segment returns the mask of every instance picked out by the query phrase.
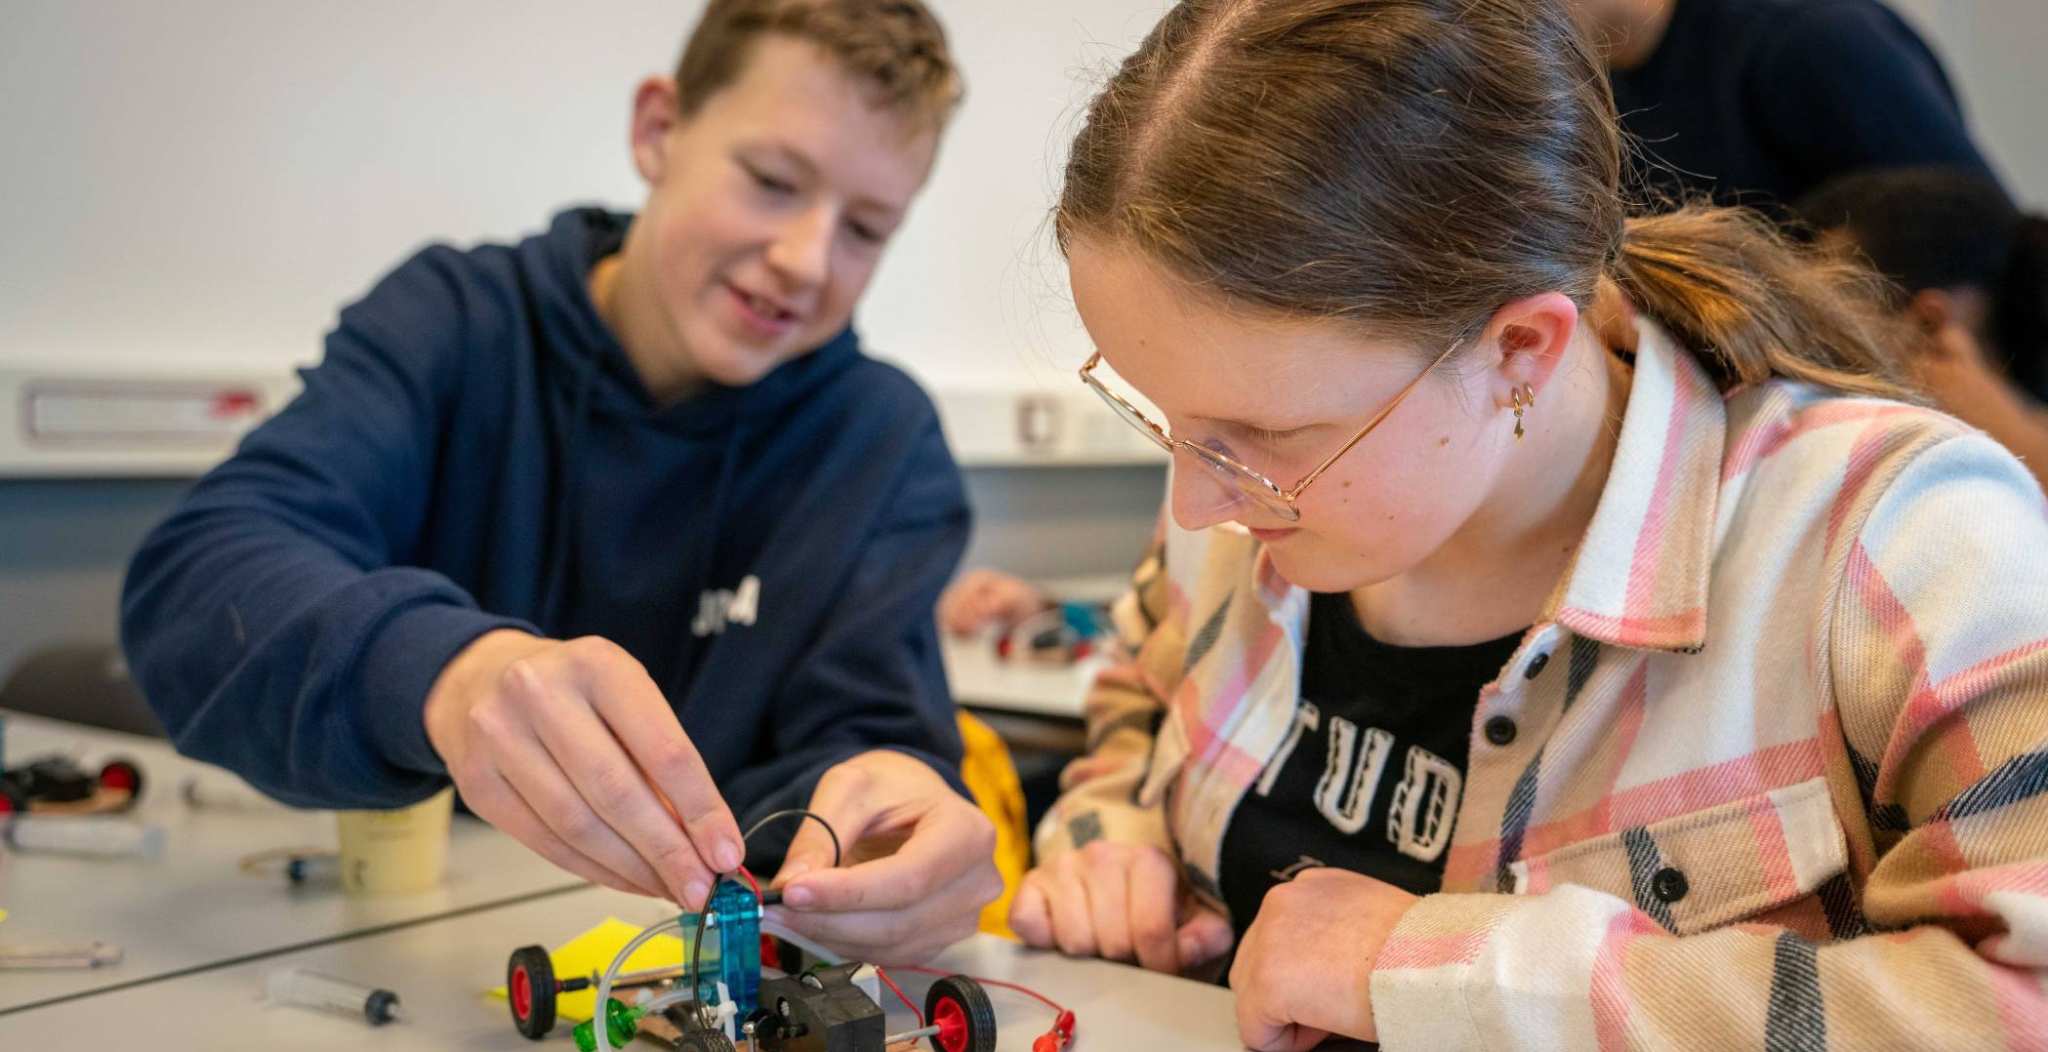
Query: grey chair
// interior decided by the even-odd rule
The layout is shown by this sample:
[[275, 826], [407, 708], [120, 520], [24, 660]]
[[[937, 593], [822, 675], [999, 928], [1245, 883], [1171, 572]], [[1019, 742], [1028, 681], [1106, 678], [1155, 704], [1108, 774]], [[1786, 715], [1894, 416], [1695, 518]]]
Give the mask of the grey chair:
[[164, 728], [133, 683], [118, 646], [108, 642], [67, 642], [43, 647], [23, 657], [0, 687], [0, 708], [156, 738], [167, 737]]

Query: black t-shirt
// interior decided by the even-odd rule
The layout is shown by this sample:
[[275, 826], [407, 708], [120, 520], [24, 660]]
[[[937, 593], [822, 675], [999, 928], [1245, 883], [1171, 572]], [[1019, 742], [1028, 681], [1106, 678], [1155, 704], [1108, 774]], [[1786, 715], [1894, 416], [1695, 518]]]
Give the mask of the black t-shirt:
[[1419, 895], [1437, 891], [1460, 800], [1478, 694], [1505, 666], [1523, 634], [1467, 646], [1412, 648], [1385, 644], [1366, 634], [1346, 593], [1312, 596], [1302, 671], [1302, 694], [1289, 735], [1232, 814], [1221, 849], [1222, 890], [1239, 936], [1249, 928], [1267, 891], [1305, 868], [1328, 866], [1364, 873]]
[[1873, 0], [1677, 0], [1664, 37], [1644, 66], [1611, 74], [1621, 125], [1632, 137], [1631, 161], [1636, 177], [1662, 196], [1707, 193], [1721, 204], [1750, 204], [1776, 215], [1831, 178], [1866, 169], [1914, 165], [1955, 164], [1994, 178], [1968, 133], [1956, 94], [1934, 53], [1900, 16]]

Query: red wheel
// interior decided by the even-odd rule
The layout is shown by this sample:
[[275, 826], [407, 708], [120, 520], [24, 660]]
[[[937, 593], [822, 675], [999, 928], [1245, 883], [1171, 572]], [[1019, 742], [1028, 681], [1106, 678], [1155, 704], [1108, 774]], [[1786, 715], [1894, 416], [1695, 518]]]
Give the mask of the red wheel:
[[516, 1029], [524, 1036], [532, 1040], [540, 1040], [552, 1030], [556, 1022], [558, 988], [551, 959], [543, 946], [529, 946], [515, 950], [508, 961], [506, 982], [509, 1006]]
[[115, 759], [104, 764], [98, 773], [97, 782], [101, 788], [128, 791], [128, 801], [119, 809], [124, 811], [133, 808], [141, 797], [144, 784], [141, 769], [133, 762], [123, 759]]
[[926, 995], [926, 1015], [928, 1024], [939, 1027], [939, 1032], [930, 1038], [936, 1052], [996, 1052], [996, 1026], [992, 1004], [981, 986], [966, 976], [955, 975], [942, 978], [933, 984]]

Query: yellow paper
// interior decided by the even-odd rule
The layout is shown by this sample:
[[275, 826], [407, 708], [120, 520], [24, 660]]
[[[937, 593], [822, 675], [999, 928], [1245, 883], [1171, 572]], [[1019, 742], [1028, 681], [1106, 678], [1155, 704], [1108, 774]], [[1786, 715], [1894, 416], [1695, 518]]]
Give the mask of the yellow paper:
[[[549, 952], [557, 979], [602, 974], [621, 949], [643, 929], [609, 916], [605, 921]], [[672, 935], [664, 934], [650, 940], [631, 955], [621, 969], [622, 973], [683, 966], [685, 941]], [[589, 990], [560, 994], [557, 1001], [558, 1018], [580, 1023], [593, 1017], [596, 992], [594, 987]], [[506, 987], [498, 986], [489, 991], [490, 996], [499, 999], [507, 998]]]

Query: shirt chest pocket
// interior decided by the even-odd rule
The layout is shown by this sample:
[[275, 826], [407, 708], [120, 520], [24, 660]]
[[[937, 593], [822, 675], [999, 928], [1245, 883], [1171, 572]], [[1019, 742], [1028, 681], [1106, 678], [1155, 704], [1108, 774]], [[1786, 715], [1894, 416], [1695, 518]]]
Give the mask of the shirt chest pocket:
[[1516, 893], [1536, 894], [1570, 883], [1611, 894], [1630, 902], [1674, 934], [1685, 935], [1707, 931], [1783, 907], [1816, 893], [1823, 883], [1845, 871], [1848, 859], [1845, 838], [1823, 779], [1819, 778], [1569, 846], [1509, 866]]

